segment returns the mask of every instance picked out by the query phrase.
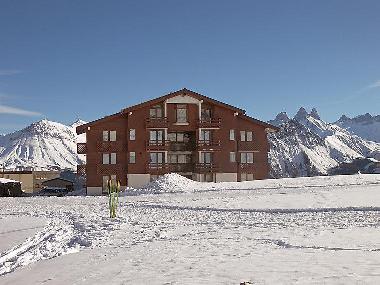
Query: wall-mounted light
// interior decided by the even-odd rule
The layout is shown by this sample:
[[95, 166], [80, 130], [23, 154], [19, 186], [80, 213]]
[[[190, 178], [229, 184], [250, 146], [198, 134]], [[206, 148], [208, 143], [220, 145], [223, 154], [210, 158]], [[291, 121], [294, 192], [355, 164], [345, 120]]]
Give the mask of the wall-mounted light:
[[238, 116], [239, 114], [240, 113], [236, 112], [235, 111], [234, 116]]
[[128, 114], [128, 115], [132, 115], [133, 113], [131, 110]]

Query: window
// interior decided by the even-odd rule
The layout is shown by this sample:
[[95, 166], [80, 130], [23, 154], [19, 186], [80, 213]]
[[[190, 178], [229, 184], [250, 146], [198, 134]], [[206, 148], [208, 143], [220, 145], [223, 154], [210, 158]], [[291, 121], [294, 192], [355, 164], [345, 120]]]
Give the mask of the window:
[[103, 164], [110, 164], [110, 155], [107, 153], [103, 153], [102, 158], [103, 156]]
[[241, 152], [240, 161], [240, 163], [249, 164], [255, 163], [254, 162], [254, 156], [253, 152]]
[[253, 141], [253, 135], [252, 131], [240, 131], [241, 141]]
[[129, 163], [133, 163], [132, 164], [136, 163], [136, 153], [134, 152], [129, 152]]
[[236, 156], [235, 152], [230, 152], [229, 158], [230, 156], [230, 162], [236, 162]]
[[230, 129], [229, 135], [229, 139], [232, 141], [235, 140], [235, 130], [234, 129]]
[[109, 176], [103, 176], [102, 179], [102, 188], [103, 192], [107, 192], [108, 190], [108, 186]]
[[164, 131], [162, 130], [150, 130], [150, 141], [155, 141], [155, 142], [159, 141], [162, 142], [164, 138]]
[[200, 182], [214, 182], [214, 174], [212, 173], [203, 173], [205, 174], [200, 174]]
[[246, 141], [246, 132], [244, 131], [240, 131], [240, 135], [242, 143], [244, 141]]
[[112, 141], [116, 141], [116, 131], [111, 131], [109, 132], [110, 136], [109, 134], [109, 140]]
[[107, 193], [108, 191], [108, 182], [111, 180], [113, 184], [116, 184], [117, 183], [117, 179], [116, 175], [107, 175], [102, 177], [102, 191], [103, 193]]
[[168, 140], [172, 142], [189, 142], [190, 138], [190, 135], [186, 133], [176, 132], [178, 133], [168, 133]]
[[116, 164], [116, 153], [111, 153], [110, 156], [110, 164]]
[[182, 104], [178, 104], [176, 108], [176, 122], [179, 123], [187, 123], [187, 106]]
[[211, 117], [211, 108], [207, 107], [202, 107], [201, 112], [201, 119], [205, 121], [210, 121]]
[[254, 174], [252, 173], [241, 173], [241, 179], [239, 180], [244, 181], [250, 181], [254, 180]]
[[130, 129], [129, 134], [129, 139], [131, 140], [135, 140], [136, 138], [136, 133], [135, 129]]
[[247, 131], [246, 134], [246, 141], [252, 141], [253, 139], [253, 135], [252, 131]]
[[150, 108], [150, 118], [162, 118], [163, 116], [163, 109], [161, 105], [155, 105]]
[[150, 155], [150, 164], [156, 165], [161, 164], [163, 164], [164, 160], [164, 153], [160, 152], [151, 152]]
[[212, 162], [212, 153], [210, 152], [201, 152], [200, 161], [201, 164], [211, 164]]
[[211, 137], [211, 131], [209, 130], [201, 130], [199, 134], [200, 134], [200, 140], [203, 141], [210, 141]]
[[109, 131], [103, 131], [103, 141], [109, 141]]

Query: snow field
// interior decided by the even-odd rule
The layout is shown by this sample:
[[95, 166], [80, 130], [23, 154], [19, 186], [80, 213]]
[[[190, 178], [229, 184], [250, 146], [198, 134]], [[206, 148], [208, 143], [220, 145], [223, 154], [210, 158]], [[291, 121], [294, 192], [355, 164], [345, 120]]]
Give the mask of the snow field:
[[[380, 280], [380, 175], [364, 175], [287, 179], [234, 183], [195, 183], [174, 175], [169, 175], [143, 189], [129, 189], [126, 194], [135, 195], [121, 197], [118, 218], [113, 220], [108, 218], [108, 197], [64, 197], [4, 198], [0, 200], [0, 213], [2, 217], [33, 217], [49, 220], [48, 224], [35, 235], [13, 248], [5, 251], [0, 255], [0, 284], [166, 284], [237, 284], [241, 281], [250, 281], [257, 284], [378, 284]], [[143, 193], [162, 193], [139, 195]]]

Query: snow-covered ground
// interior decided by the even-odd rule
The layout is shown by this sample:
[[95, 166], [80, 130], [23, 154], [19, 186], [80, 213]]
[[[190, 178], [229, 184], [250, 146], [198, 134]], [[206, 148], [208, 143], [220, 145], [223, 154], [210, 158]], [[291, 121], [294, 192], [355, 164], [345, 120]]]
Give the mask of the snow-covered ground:
[[[380, 175], [364, 175], [284, 179], [236, 183], [202, 183], [192, 182], [176, 175], [168, 175], [142, 189], [130, 189], [120, 199], [117, 219], [108, 219], [108, 197], [56, 197], [0, 198], [0, 240], [2, 253], [0, 257], [0, 284], [238, 284], [243, 281], [250, 281], [254, 284], [380, 284]], [[16, 241], [10, 238], [19, 228], [22, 235]], [[24, 233], [27, 228], [32, 231], [28, 237]]]

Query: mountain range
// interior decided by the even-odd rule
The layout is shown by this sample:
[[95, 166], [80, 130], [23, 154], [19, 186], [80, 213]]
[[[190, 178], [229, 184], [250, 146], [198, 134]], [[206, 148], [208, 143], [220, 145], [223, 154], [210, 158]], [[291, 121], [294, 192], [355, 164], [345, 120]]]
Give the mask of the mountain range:
[[[280, 127], [280, 131], [269, 135], [270, 150], [269, 157], [271, 168], [271, 176], [275, 178], [282, 177], [312, 176], [329, 174], [330, 170], [345, 162], [350, 162], [357, 158], [371, 157], [376, 159], [380, 159], [380, 139], [377, 140], [375, 136], [370, 136], [371, 132], [375, 132], [378, 127], [372, 116], [366, 116], [368, 120], [360, 120], [360, 123], [352, 124], [355, 125], [357, 134], [353, 133], [349, 125], [343, 125], [342, 122], [338, 123], [328, 123], [322, 120], [316, 109], [313, 108], [309, 114], [305, 108], [301, 107], [293, 118], [289, 118], [285, 112], [279, 113], [274, 120], [269, 121], [270, 123]], [[367, 127], [365, 131], [360, 130], [360, 124]], [[359, 136], [358, 133], [365, 134], [369, 136]], [[352, 119], [347, 118], [351, 121], [355, 122], [356, 118]], [[369, 138], [374, 139], [374, 141], [369, 140]]]
[[[373, 116], [366, 114], [353, 118], [343, 115], [336, 123], [329, 123], [322, 120], [317, 110], [313, 109], [309, 112], [304, 108], [300, 108], [294, 117], [290, 118], [285, 112], [279, 113], [274, 120], [268, 122], [280, 128], [279, 132], [268, 134], [270, 146], [269, 160], [271, 167], [271, 178], [288, 177], [326, 175], [330, 174], [331, 170], [343, 163], [350, 162], [358, 158], [370, 157], [380, 160], [380, 116]], [[85, 161], [84, 155], [78, 155], [76, 151], [76, 143], [85, 141], [85, 135], [76, 135], [75, 127], [87, 122], [80, 120], [68, 125], [46, 120], [40, 120], [21, 130], [8, 134], [0, 136], [0, 168], [13, 169], [76, 169], [76, 165]]]

